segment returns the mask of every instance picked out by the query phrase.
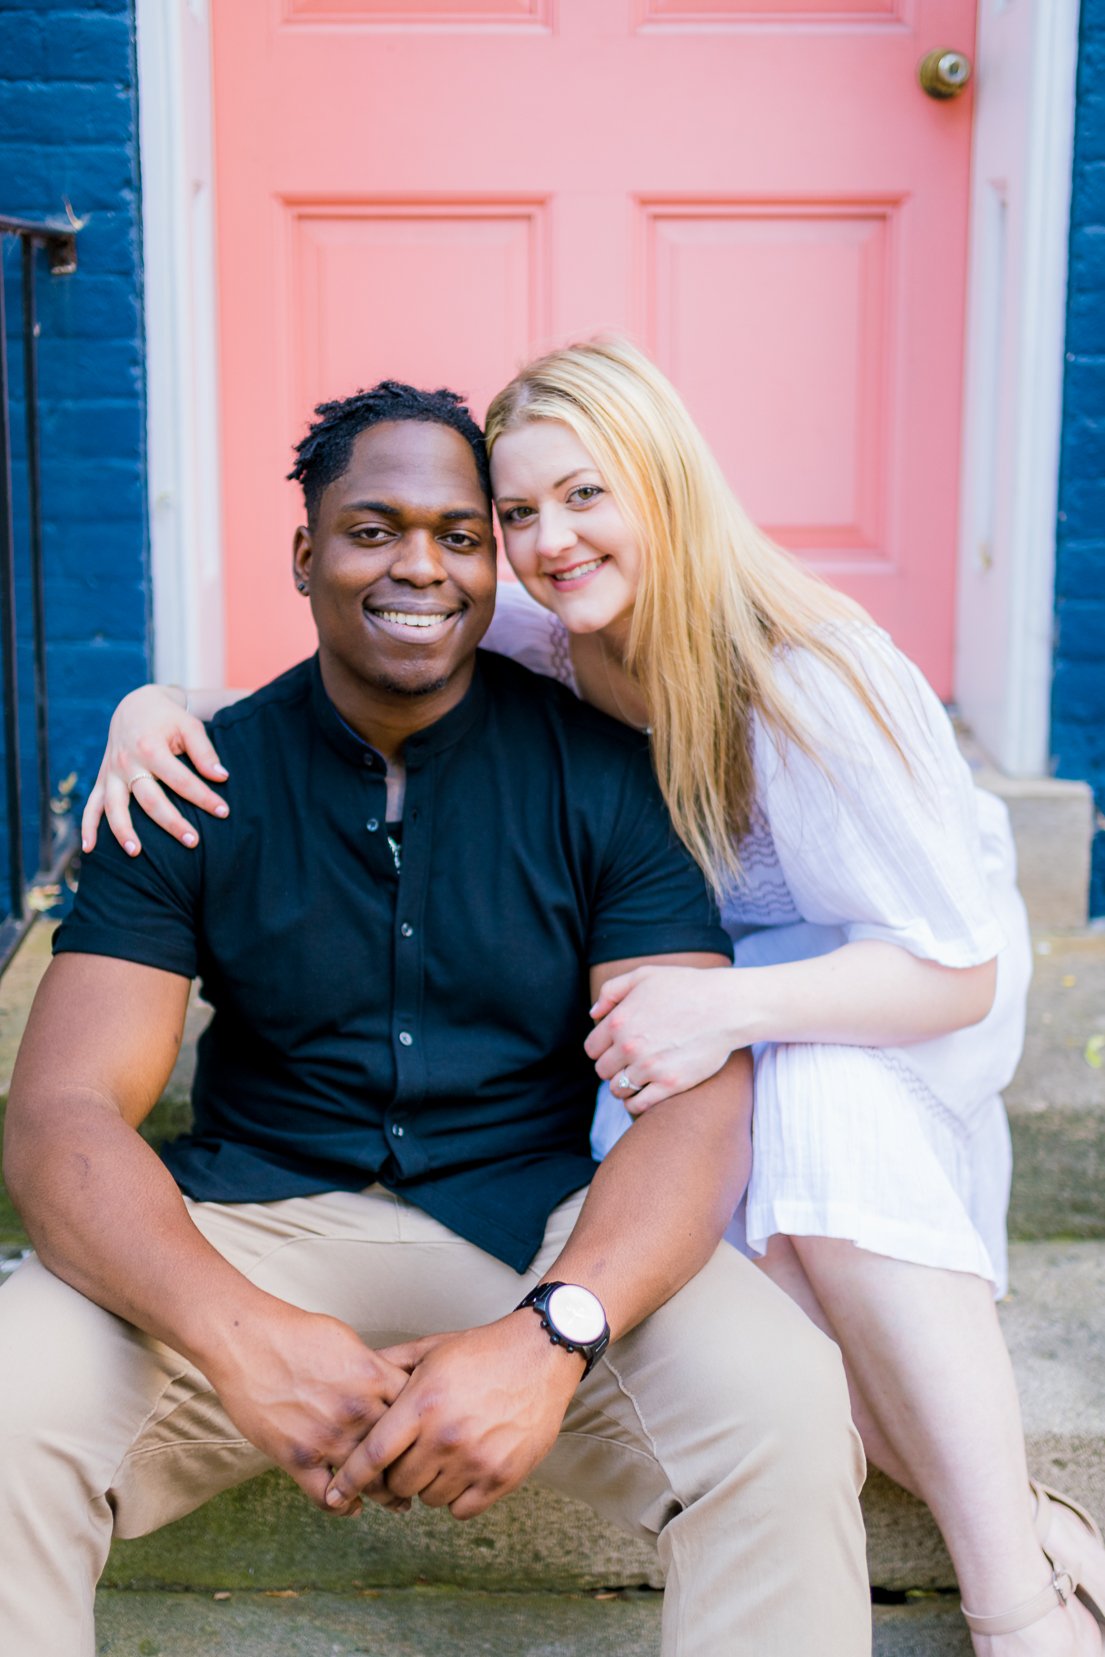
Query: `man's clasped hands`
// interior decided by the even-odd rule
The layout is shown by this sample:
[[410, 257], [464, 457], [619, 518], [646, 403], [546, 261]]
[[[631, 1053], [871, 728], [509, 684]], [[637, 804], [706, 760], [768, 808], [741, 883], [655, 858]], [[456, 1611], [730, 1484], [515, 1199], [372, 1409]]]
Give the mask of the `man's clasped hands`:
[[408, 1511], [415, 1496], [431, 1507], [448, 1507], [457, 1520], [474, 1517], [524, 1481], [551, 1448], [582, 1373], [582, 1361], [555, 1349], [532, 1314], [523, 1310], [473, 1329], [431, 1335], [377, 1350], [370, 1349], [345, 1322], [274, 1300], [270, 1314], [259, 1326], [239, 1331], [241, 1341], [221, 1358], [217, 1374], [208, 1375], [226, 1411], [242, 1433], [294, 1479], [315, 1506], [337, 1516], [353, 1516], [366, 1498], [393, 1512]]

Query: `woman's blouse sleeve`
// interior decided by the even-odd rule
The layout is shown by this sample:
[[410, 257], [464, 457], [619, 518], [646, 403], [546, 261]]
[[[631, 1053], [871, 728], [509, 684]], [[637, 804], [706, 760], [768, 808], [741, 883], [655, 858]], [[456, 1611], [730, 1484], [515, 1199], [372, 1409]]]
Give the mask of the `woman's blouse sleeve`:
[[519, 582], [500, 579], [493, 619], [482, 641], [483, 647], [510, 657], [533, 671], [555, 679], [576, 691], [565, 631], [554, 616], [534, 600]]
[[845, 641], [900, 741], [909, 771], [851, 688], [811, 651], [794, 651], [781, 663], [782, 687], [821, 764], [758, 721], [755, 740], [759, 792], [783, 873], [800, 914], [808, 921], [840, 927], [849, 941], [872, 938], [893, 942], [917, 956], [957, 968], [992, 960], [1006, 940], [989, 898], [983, 865], [974, 785], [944, 708], [918, 670], [878, 630], [865, 628]]

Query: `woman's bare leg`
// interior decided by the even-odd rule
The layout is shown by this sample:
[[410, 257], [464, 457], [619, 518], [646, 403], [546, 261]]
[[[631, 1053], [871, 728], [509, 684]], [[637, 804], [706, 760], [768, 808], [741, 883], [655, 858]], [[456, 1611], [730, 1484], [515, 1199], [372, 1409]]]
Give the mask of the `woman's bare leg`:
[[[844, 1355], [861, 1435], [870, 1461], [927, 1501], [945, 1538], [957, 1572], [963, 1603], [978, 1614], [1009, 1611], [1048, 1583], [1051, 1571], [1033, 1531], [1020, 1409], [1010, 1360], [1001, 1334], [989, 1284], [969, 1274], [939, 1270], [889, 1259], [834, 1239], [801, 1237], [774, 1241], [763, 1268], [838, 1342]], [[996, 1637], [972, 1636], [978, 1657], [1101, 1657], [1101, 1637], [1092, 1615], [1076, 1600], [1062, 1612], [1057, 1610], [1021, 1633]], [[1063, 1526], [1077, 1523], [1063, 1512]]]
[[[813, 1289], [790, 1239], [776, 1233], [770, 1240], [765, 1255], [755, 1263], [803, 1309], [817, 1326], [839, 1344], [839, 1339]], [[862, 1440], [867, 1461], [912, 1494], [918, 1494], [913, 1476], [892, 1447], [849, 1365], [845, 1361], [853, 1418]]]

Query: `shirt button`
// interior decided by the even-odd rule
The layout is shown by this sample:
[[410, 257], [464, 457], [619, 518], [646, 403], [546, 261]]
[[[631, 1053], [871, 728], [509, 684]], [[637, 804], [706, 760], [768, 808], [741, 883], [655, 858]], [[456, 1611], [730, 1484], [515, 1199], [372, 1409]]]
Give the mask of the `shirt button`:
[[396, 1123], [391, 1126], [391, 1132], [394, 1137], [401, 1138], [404, 1136], [404, 1127], [400, 1124]]
[[370, 818], [365, 825], [368, 832], [373, 833], [377, 832], [379, 825], [378, 819], [374, 818]]
[[399, 1041], [401, 1045], [408, 1047], [412, 1045], [413, 1041], [413, 1037], [410, 1032], [404, 1030], [399, 1032]]
[[400, 927], [400, 931], [403, 938], [408, 939], [413, 936], [413, 927], [408, 923], [402, 923]]

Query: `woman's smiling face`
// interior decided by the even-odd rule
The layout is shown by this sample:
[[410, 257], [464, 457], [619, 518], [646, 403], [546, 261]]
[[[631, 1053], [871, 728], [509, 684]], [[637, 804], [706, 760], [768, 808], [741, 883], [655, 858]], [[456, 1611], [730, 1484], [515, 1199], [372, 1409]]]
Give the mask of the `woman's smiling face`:
[[557, 614], [571, 633], [594, 633], [630, 616], [642, 569], [639, 543], [588, 451], [569, 426], [554, 420], [532, 420], [510, 428], [496, 441], [491, 458], [493, 490], [507, 556], [518, 578], [537, 601]]

